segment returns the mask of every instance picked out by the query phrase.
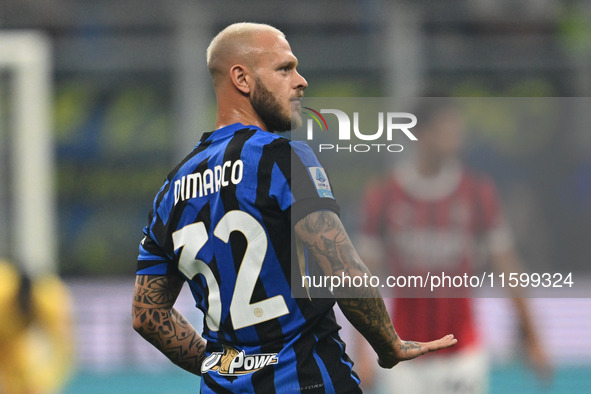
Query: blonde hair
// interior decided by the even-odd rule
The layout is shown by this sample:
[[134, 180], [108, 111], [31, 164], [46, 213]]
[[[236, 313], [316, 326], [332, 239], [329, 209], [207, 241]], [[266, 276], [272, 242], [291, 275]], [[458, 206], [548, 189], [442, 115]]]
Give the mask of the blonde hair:
[[281, 31], [270, 25], [259, 23], [242, 22], [229, 25], [215, 36], [210, 43], [207, 49], [206, 56], [207, 65], [212, 78], [219, 71], [223, 63], [223, 59], [230, 55], [240, 55], [248, 53], [252, 47], [251, 43], [254, 37], [263, 32], [270, 32], [275, 33], [283, 37], [286, 37]]

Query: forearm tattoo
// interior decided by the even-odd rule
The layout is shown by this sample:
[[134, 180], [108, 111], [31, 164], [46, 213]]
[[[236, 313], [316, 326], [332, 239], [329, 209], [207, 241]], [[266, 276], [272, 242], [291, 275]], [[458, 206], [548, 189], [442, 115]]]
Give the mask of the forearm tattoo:
[[340, 308], [346, 317], [361, 333], [380, 357], [386, 356], [391, 357], [396, 353], [392, 346], [397, 341], [398, 337], [383, 301], [381, 298], [368, 298], [346, 299], [342, 298], [337, 300]]
[[401, 341], [398, 346], [400, 350], [406, 354], [409, 350], [420, 349], [421, 349], [421, 345], [419, 343], [412, 341]]
[[185, 370], [200, 375], [201, 364], [205, 356], [205, 347], [206, 341], [199, 335], [188, 321], [179, 313], [173, 307], [183, 283], [182, 279], [170, 276], [157, 276], [137, 275], [132, 310], [134, 322], [134, 326], [139, 334], [158, 349], [174, 363]]
[[[333, 275], [357, 275], [370, 274], [368, 269], [358, 256], [339, 218], [334, 213], [327, 211], [319, 211], [308, 215], [296, 224], [296, 232], [304, 244], [318, 259], [325, 268], [325, 273]], [[393, 353], [393, 344], [398, 338], [382, 298], [375, 287], [368, 286], [366, 287], [351, 287], [334, 289], [339, 306], [347, 318], [366, 338], [379, 355], [386, 353]]]
[[332, 275], [353, 275], [357, 271], [362, 274], [369, 272], [365, 266], [359, 259], [339, 219], [334, 213], [327, 211], [320, 211], [308, 215], [295, 225], [299, 235], [306, 234], [301, 239], [306, 247], [323, 262], [328, 262], [330, 269]]

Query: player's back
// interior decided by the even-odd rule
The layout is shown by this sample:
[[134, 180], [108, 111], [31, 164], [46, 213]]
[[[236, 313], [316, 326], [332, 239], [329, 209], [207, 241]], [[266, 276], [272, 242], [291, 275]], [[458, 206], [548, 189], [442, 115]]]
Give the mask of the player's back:
[[239, 131], [226, 128], [205, 136], [190, 157], [171, 178], [174, 191], [173, 214], [179, 215], [179, 223], [173, 226], [172, 239], [178, 259], [179, 270], [187, 277], [200, 308], [207, 313], [206, 338], [228, 343], [254, 346], [288, 338], [304, 324], [306, 319], [297, 316], [298, 308], [291, 296], [290, 278], [291, 274], [291, 238], [289, 190], [287, 180], [289, 176], [289, 141], [274, 134], [240, 126]]
[[[207, 357], [202, 366], [204, 383], [209, 387], [226, 387], [229, 383], [233, 391], [238, 388], [251, 392], [272, 392], [270, 387], [291, 387], [298, 389], [311, 384], [331, 385], [332, 376], [342, 377], [336, 385], [353, 383], [350, 361], [344, 352], [332, 310], [334, 299], [330, 297], [320, 299], [294, 298], [291, 289], [292, 270], [300, 268], [291, 264], [293, 236], [291, 221], [294, 209], [300, 210], [312, 200], [318, 200], [318, 210], [337, 206], [332, 198], [320, 198], [307, 170], [319, 166], [310, 149], [302, 146], [293, 147], [291, 141], [260, 129], [236, 124], [205, 134], [195, 149], [170, 175], [156, 198], [150, 226], [145, 231], [150, 241], [142, 247], [153, 250], [152, 240], [164, 251], [173, 269], [177, 269], [186, 277], [197, 304], [205, 314], [204, 337], [208, 342]], [[299, 186], [292, 189], [292, 163], [303, 168], [304, 177], [294, 177]], [[307, 203], [299, 205], [294, 203], [300, 200]]]

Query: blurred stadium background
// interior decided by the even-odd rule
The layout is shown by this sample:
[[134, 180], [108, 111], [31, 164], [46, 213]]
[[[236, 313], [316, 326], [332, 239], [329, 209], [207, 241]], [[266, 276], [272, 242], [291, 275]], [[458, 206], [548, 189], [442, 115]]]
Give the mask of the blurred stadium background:
[[[591, 97], [591, 0], [425, 0], [261, 1], [53, 0], [0, 0], [0, 221], [0, 255], [16, 258], [31, 266], [58, 271], [69, 286], [74, 300], [76, 372], [64, 393], [196, 392], [198, 379], [179, 371], [133, 332], [130, 321], [130, 305], [138, 241], [154, 196], [168, 170], [193, 146], [203, 131], [212, 127], [216, 108], [203, 54], [210, 39], [227, 24], [238, 21], [269, 22], [285, 32], [300, 63], [300, 70], [310, 84], [307, 95], [319, 97], [412, 96], [433, 88], [464, 97]], [[552, 261], [576, 273], [575, 280], [590, 278], [591, 188], [591, 133], [584, 127], [572, 131], [557, 127], [542, 129], [525, 151], [513, 149], [520, 133], [475, 135], [466, 158], [496, 179], [525, 261]], [[555, 384], [543, 388], [519, 362], [515, 327], [506, 299], [482, 299], [476, 304], [494, 365], [490, 388], [493, 393], [515, 392], [584, 393], [591, 391], [591, 303], [588, 298], [532, 299], [533, 308], [557, 367]], [[30, 119], [36, 107], [44, 105], [39, 97], [47, 102], [50, 156], [44, 168], [56, 172], [47, 197], [49, 229], [56, 225], [44, 248], [26, 248], [17, 234], [22, 218], [14, 192], [18, 161], [14, 148], [19, 116]], [[16, 65], [4, 38], [33, 31], [42, 56], [47, 51], [48, 92], [33, 91], [30, 102], [18, 103], [17, 74], [31, 64]], [[200, 326], [189, 295], [183, 294], [180, 307]], [[28, 145], [42, 145], [42, 140], [29, 135]], [[44, 180], [32, 179], [42, 189]]]

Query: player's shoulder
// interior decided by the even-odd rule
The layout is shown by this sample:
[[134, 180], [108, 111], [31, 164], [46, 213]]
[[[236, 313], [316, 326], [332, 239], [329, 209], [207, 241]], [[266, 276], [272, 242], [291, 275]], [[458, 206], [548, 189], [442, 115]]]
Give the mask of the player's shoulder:
[[[284, 149], [289, 146], [291, 140], [285, 136], [264, 130], [256, 126], [250, 125], [236, 124], [220, 129], [204, 134], [201, 140], [194, 150], [189, 156], [194, 156], [196, 151], [203, 151], [207, 156], [212, 151], [218, 149], [236, 149], [240, 151], [252, 149], [263, 149], [267, 152]], [[215, 144], [227, 138], [230, 139], [229, 143]]]
[[499, 195], [495, 181], [490, 175], [477, 169], [465, 168], [463, 172], [461, 191], [470, 198], [481, 203], [484, 201], [492, 204], [499, 199]]
[[288, 141], [290, 146], [296, 153], [304, 155], [315, 155], [312, 149], [306, 142], [297, 140], [290, 140]]
[[292, 160], [297, 160], [307, 167], [322, 167], [318, 158], [311, 147], [303, 141], [292, 140], [288, 143], [291, 151], [291, 155]]
[[310, 146], [303, 141], [295, 140], [291, 139], [288, 135], [281, 135], [269, 132], [256, 128], [256, 131], [252, 138], [249, 139], [249, 143], [256, 145], [263, 145], [265, 150], [265, 154], [272, 156], [278, 159], [294, 160], [298, 160], [305, 164], [318, 165], [318, 158]]
[[282, 151], [290, 149], [290, 147], [292, 140], [286, 136], [266, 131], [256, 128], [254, 133], [251, 139], [249, 139], [249, 143], [263, 145], [266, 150], [271, 152]]
[[481, 189], [495, 189], [495, 183], [492, 177], [488, 174], [478, 169], [471, 168], [464, 166], [462, 168], [462, 180], [469, 185], [474, 188]]

